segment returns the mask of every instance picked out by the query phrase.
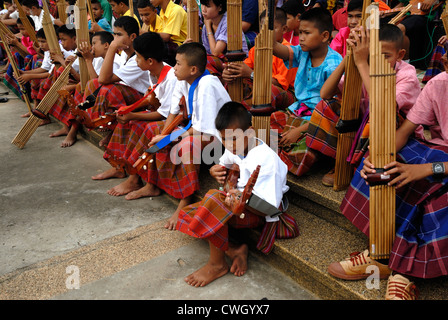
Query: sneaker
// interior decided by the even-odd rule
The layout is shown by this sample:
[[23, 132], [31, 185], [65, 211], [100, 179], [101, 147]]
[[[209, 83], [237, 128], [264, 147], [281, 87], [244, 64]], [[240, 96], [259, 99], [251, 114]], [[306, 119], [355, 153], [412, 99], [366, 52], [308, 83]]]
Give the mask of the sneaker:
[[378, 266], [380, 274], [380, 279], [386, 279], [392, 273], [388, 266], [377, 262], [369, 257], [369, 252], [367, 249], [363, 252], [359, 252], [351, 253], [350, 257], [340, 262], [334, 262], [328, 266], [328, 273], [337, 278], [348, 280], [358, 280], [367, 279], [372, 273], [367, 273], [366, 269], [370, 266]]
[[399, 274], [391, 275], [390, 274], [387, 285], [387, 289], [385, 299], [388, 300], [417, 300], [419, 293], [417, 288], [415, 284], [408, 279]]
[[334, 168], [331, 170], [323, 176], [322, 181], [322, 183], [324, 186], [333, 187], [334, 183], [335, 170]]

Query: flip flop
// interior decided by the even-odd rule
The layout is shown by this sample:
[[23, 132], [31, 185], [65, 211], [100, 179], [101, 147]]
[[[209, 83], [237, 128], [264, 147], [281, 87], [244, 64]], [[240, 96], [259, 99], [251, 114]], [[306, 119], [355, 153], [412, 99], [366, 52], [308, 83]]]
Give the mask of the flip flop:
[[9, 99], [7, 98], [0, 98], [0, 103], [5, 103], [9, 101]]

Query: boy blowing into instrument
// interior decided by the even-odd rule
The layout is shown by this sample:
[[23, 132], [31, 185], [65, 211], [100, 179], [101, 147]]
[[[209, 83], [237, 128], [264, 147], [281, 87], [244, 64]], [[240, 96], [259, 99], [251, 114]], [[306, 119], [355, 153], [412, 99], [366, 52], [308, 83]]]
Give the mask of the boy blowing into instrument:
[[[194, 237], [208, 240], [210, 252], [209, 261], [202, 267], [185, 278], [186, 283], [196, 287], [202, 287], [231, 271], [235, 276], [243, 276], [247, 271], [248, 247], [246, 243], [230, 243], [229, 238], [229, 232], [232, 228], [253, 228], [265, 225], [257, 247], [265, 253], [270, 253], [275, 238], [281, 233], [283, 237], [290, 238], [298, 235], [298, 229], [294, 219], [284, 212], [287, 206], [284, 194], [290, 189], [286, 184], [287, 168], [275, 152], [266, 144], [255, 137], [255, 131], [251, 124], [251, 115], [242, 104], [235, 102], [227, 102], [220, 110], [215, 120], [215, 125], [220, 134], [225, 150], [218, 163], [210, 168], [210, 174], [221, 186], [225, 183], [228, 170], [233, 164], [237, 164], [239, 168], [239, 178], [237, 184], [229, 190], [221, 191], [214, 189], [209, 190], [201, 201], [182, 208], [179, 214], [176, 229]], [[251, 175], [258, 166], [260, 170], [252, 191], [252, 196], [242, 212], [234, 213], [233, 205], [238, 202]], [[226, 263], [226, 255], [232, 260], [231, 267]], [[252, 204], [252, 198], [259, 200], [258, 204]], [[267, 230], [283, 230], [277, 234]]]

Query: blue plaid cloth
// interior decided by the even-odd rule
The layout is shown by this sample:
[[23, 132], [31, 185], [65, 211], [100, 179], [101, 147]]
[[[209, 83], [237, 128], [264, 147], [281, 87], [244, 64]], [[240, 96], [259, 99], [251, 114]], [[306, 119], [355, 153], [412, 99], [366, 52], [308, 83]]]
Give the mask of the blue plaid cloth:
[[[411, 183], [397, 190], [396, 195], [396, 235], [389, 261], [389, 267], [393, 270], [403, 274], [420, 278], [433, 278], [448, 274], [448, 176], [446, 176], [440, 182], [431, 177]], [[356, 172], [341, 205], [341, 211], [355, 226], [368, 236], [369, 232], [369, 188], [359, 174], [364, 165], [361, 163]], [[419, 164], [448, 161], [448, 147], [433, 145], [410, 139], [407, 144], [398, 154], [397, 160], [410, 164]]]
[[[321, 99], [320, 94], [321, 87], [331, 74], [342, 61], [342, 56], [328, 46], [327, 56], [320, 66], [312, 67], [311, 57], [309, 52], [303, 51], [299, 45], [295, 46], [290, 46], [294, 53], [291, 67], [289, 61], [285, 60], [285, 64], [289, 69], [298, 67], [294, 86], [295, 94], [297, 101], [288, 108], [293, 112], [300, 107], [303, 102], [312, 112]], [[302, 118], [306, 120], [310, 120], [310, 116], [303, 116]]]

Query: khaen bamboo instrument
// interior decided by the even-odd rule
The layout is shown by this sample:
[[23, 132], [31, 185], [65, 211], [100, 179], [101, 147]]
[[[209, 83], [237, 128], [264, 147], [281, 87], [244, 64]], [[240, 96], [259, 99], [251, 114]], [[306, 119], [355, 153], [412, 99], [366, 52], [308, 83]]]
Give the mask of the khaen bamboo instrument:
[[65, 24], [67, 23], [67, 18], [68, 18], [66, 10], [66, 5], [65, 0], [57, 0], [57, 3], [58, 17], [61, 22]]
[[[6, 51], [8, 59], [15, 75], [20, 75], [19, 69], [9, 46], [7, 43], [6, 38], [6, 34], [1, 31], [0, 32], [0, 37], [3, 43], [5, 51]], [[20, 91], [30, 113], [31, 113], [31, 106], [27, 91], [26, 90], [24, 86], [17, 81]], [[0, 20], [1, 29], [8, 28]]]
[[444, 34], [448, 36], [448, 4], [445, 4], [445, 7], [441, 15], [441, 20], [442, 20], [445, 32], [446, 33]]
[[392, 24], [397, 25], [411, 9], [413, 5], [411, 4], [409, 4], [401, 10], [399, 14], [398, 14], [393, 18], [389, 21], [389, 24]]
[[[88, 43], [90, 51], [90, 39], [88, 26], [87, 13], [86, 0], [77, 0], [76, 3], [78, 10], [75, 10], [76, 41], [77, 45], [79, 48], [81, 43]], [[84, 92], [86, 85], [90, 78], [87, 66], [85, 59], [81, 56], [78, 57], [79, 62], [79, 66], [81, 89], [81, 93]]]
[[[381, 174], [382, 168], [387, 164], [396, 160], [396, 145], [395, 141], [396, 123], [396, 72], [390, 65], [381, 52], [381, 45], [379, 39], [379, 10], [372, 9], [370, 16], [370, 95], [370, 131], [369, 135], [370, 159], [376, 168], [376, 172]], [[395, 236], [395, 197], [396, 191], [395, 186], [388, 186], [386, 181], [373, 184], [369, 182], [370, 199], [369, 204], [369, 214], [370, 220], [369, 231], [370, 235], [369, 240], [370, 257], [374, 259], [385, 259], [389, 258]], [[381, 179], [387, 181], [390, 177], [382, 175]]]
[[272, 84], [273, 44], [274, 38], [274, 0], [268, 0], [267, 14], [261, 27], [260, 32], [255, 39], [254, 54], [254, 73], [251, 114], [253, 114], [252, 123], [258, 138], [269, 144], [270, 142], [270, 114], [272, 111], [271, 98], [272, 92], [271, 88]]
[[[347, 46], [344, 84], [343, 88], [340, 115], [339, 121], [336, 126], [338, 133], [333, 190], [338, 191], [346, 189], [350, 184], [353, 174], [353, 170], [352, 166], [347, 160], [351, 147], [360, 124], [359, 117], [359, 110], [361, 101], [362, 89], [362, 80], [355, 63], [351, 48]], [[364, 27], [367, 16], [366, 10], [371, 3], [370, 0], [363, 0], [363, 10], [361, 24]]]
[[134, 8], [133, 0], [129, 0], [129, 6], [130, 16], [134, 18], [135, 17]]
[[91, 23], [91, 24], [95, 22], [95, 19], [93, 14], [92, 5], [90, 0], [86, 0], [87, 11], [88, 11]]
[[38, 45], [38, 43], [35, 30], [28, 19], [27, 15], [26, 14], [18, 0], [14, 0], [14, 2], [16, 5], [19, 15], [20, 21], [21, 19], [22, 24], [29, 35], [29, 36], [33, 42], [37, 45]]
[[[226, 57], [229, 63], [242, 64], [246, 56], [246, 55], [242, 50], [242, 0], [229, 0], [227, 3], [227, 29], [228, 27], [227, 52]], [[238, 76], [235, 80], [228, 84], [228, 91], [230, 96], [233, 101], [241, 102], [243, 99], [243, 85], [242, 78]]]
[[[71, 61], [59, 76], [36, 108], [40, 113], [46, 115], [50, 110], [54, 104], [57, 100], [59, 96], [58, 90], [62, 89], [68, 83], [70, 70], [72, 63]], [[13, 140], [12, 143], [22, 149], [37, 129], [41, 123], [42, 119], [32, 114], [31, 115], [18, 133]]]
[[194, 0], [187, 0], [187, 38], [192, 39], [193, 42], [199, 42], [199, 8], [198, 3]]
[[44, 30], [45, 36], [49, 47], [49, 51], [52, 53], [56, 53], [57, 54], [62, 55], [61, 46], [60, 48], [58, 37], [55, 30], [54, 25], [52, 21], [50, 16], [50, 12], [47, 4], [46, 1], [42, 1], [43, 3], [43, 8], [42, 10], [44, 11], [42, 21], [42, 26]]
[[0, 20], [0, 32], [9, 36], [15, 36], [13, 32]]

